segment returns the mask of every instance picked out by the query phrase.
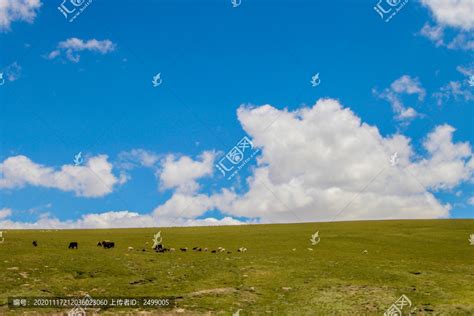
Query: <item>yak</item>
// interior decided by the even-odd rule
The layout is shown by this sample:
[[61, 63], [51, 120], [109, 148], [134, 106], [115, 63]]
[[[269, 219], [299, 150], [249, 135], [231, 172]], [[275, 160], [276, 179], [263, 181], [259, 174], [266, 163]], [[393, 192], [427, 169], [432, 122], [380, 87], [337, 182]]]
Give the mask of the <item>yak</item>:
[[108, 249], [113, 248], [115, 247], [115, 243], [111, 241], [102, 241], [102, 245], [104, 249]]
[[69, 249], [78, 249], [78, 243], [76, 242], [70, 242], [68, 248]]
[[115, 247], [115, 243], [111, 241], [107, 240], [102, 240], [104, 241], [100, 241], [97, 243], [97, 247], [102, 247], [106, 249], [113, 248]]

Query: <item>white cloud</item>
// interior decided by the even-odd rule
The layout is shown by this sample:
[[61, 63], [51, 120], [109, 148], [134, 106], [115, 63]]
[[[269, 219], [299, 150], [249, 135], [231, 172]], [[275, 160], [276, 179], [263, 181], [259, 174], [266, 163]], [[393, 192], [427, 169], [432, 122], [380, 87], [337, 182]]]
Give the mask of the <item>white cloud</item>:
[[21, 75], [21, 71], [22, 69], [20, 65], [16, 62], [15, 62], [5, 67], [4, 71], [5, 78], [9, 81], [15, 81], [19, 79]]
[[418, 78], [413, 78], [408, 75], [403, 75], [403, 76], [396, 80], [391, 84], [391, 90], [399, 94], [417, 94], [419, 99], [419, 100], [423, 100], [426, 94], [425, 90], [423, 88], [420, 83]]
[[470, 205], [474, 205], [474, 196], [470, 197], [468, 200], [468, 204]]
[[0, 220], [0, 227], [7, 229], [87, 229], [114, 228], [139, 227], [152, 227], [175, 226], [206, 226], [229, 225], [240, 225], [245, 223], [230, 217], [225, 217], [221, 219], [210, 218], [198, 219], [193, 219], [179, 218], [175, 219], [167, 218], [161, 218], [147, 214], [140, 214], [135, 212], [125, 211], [111, 211], [98, 214], [86, 214], [77, 220], [60, 221], [59, 219], [52, 217], [48, 215], [42, 216], [35, 222], [31, 223], [25, 222], [17, 222], [9, 220]]
[[[314, 107], [300, 109], [292, 112], [276, 109], [269, 105], [252, 108], [242, 106], [238, 111], [238, 117], [245, 131], [252, 137], [254, 145], [261, 148], [262, 155], [258, 159], [257, 167], [247, 181], [249, 190], [241, 195], [230, 188], [214, 194], [174, 194], [170, 200], [155, 209], [154, 216], [194, 218], [214, 209], [219, 209], [229, 216], [253, 218], [265, 222], [344, 220], [413, 218], [443, 218], [449, 216], [450, 205], [443, 205], [434, 196], [433, 192], [453, 188], [472, 177], [474, 170], [471, 148], [468, 143], [453, 143], [452, 136], [455, 129], [448, 125], [439, 126], [428, 135], [423, 145], [428, 157], [420, 157], [410, 145], [411, 139], [399, 134], [384, 138], [375, 127], [363, 123], [350, 109], [344, 108], [335, 100], [319, 100]], [[399, 165], [394, 167], [390, 165], [390, 156], [398, 151]], [[278, 117], [269, 129], [264, 128]]]
[[[245, 195], [236, 197], [227, 208], [223, 208], [228, 214], [244, 216], [260, 215], [262, 218], [274, 221], [294, 220], [298, 218], [305, 220], [329, 220], [352, 199], [357, 196], [351, 204], [338, 219], [401, 218], [418, 218], [443, 217], [448, 215], [448, 207], [439, 204], [431, 193], [427, 193], [414, 177], [404, 173], [403, 169], [413, 164], [414, 153], [409, 139], [401, 135], [395, 135], [389, 138], [382, 137], [376, 128], [362, 123], [349, 109], [344, 109], [336, 100], [321, 100], [312, 108], [304, 108], [294, 112], [281, 112], [269, 106], [260, 107], [255, 109], [243, 108], [239, 109], [239, 118], [244, 128], [253, 138], [254, 145], [262, 147], [263, 156], [259, 160], [259, 166], [248, 182], [250, 189]], [[266, 118], [275, 116], [276, 112], [280, 112], [280, 118], [271, 126], [271, 130], [262, 133], [261, 127]], [[398, 152], [400, 159], [400, 168], [390, 168], [389, 157], [394, 152]], [[441, 186], [442, 181], [437, 177], [427, 184]], [[470, 171], [464, 169], [464, 175], [456, 180], [461, 181]], [[449, 160], [457, 162], [462, 158], [456, 157]], [[370, 182], [364, 193], [359, 192]], [[379, 171], [381, 174], [370, 183]]]
[[122, 177], [118, 178], [112, 173], [112, 165], [107, 161], [108, 157], [104, 154], [89, 158], [84, 166], [64, 165], [58, 170], [35, 163], [25, 156], [20, 155], [7, 158], [0, 165], [0, 189], [8, 189], [21, 188], [27, 185], [55, 188], [64, 191], [74, 192], [77, 196], [92, 197], [100, 197], [112, 192], [114, 185], [122, 183], [126, 180]]
[[193, 218], [197, 217], [201, 215], [207, 211], [215, 208], [215, 202], [212, 198], [207, 195], [203, 194], [184, 194], [179, 192], [172, 195], [173, 196], [163, 204], [157, 207], [153, 212], [154, 216], [165, 218], [179, 218], [183, 217], [188, 218]]
[[418, 78], [413, 78], [408, 75], [403, 75], [403, 76], [394, 81], [389, 88], [384, 89], [380, 94], [377, 90], [373, 89], [373, 93], [378, 97], [387, 100], [391, 105], [393, 110], [396, 115], [396, 119], [402, 121], [406, 121], [414, 118], [419, 115], [414, 108], [405, 106], [400, 98], [404, 94], [413, 95], [417, 95], [419, 101], [423, 101], [425, 97], [426, 93], [420, 82]]
[[438, 47], [444, 47], [453, 50], [459, 50], [474, 51], [474, 38], [472, 32], [460, 32], [455, 35], [452, 39], [445, 39], [444, 28], [440, 26], [430, 26], [427, 22], [420, 31], [419, 34], [427, 38], [431, 41]]
[[77, 38], [70, 38], [64, 41], [59, 42], [56, 49], [52, 51], [47, 55], [47, 59], [54, 59], [60, 56], [65, 53], [67, 59], [75, 63], [79, 62], [80, 58], [79, 52], [86, 51], [95, 52], [103, 55], [115, 50], [116, 46], [113, 42], [107, 39], [105, 40], [99, 40], [93, 39], [85, 41], [81, 39]]
[[444, 189], [451, 189], [457, 186], [461, 182], [470, 180], [474, 171], [472, 164], [473, 160], [471, 147], [469, 143], [453, 143], [452, 139], [455, 130], [452, 126], [445, 124], [446, 125], [437, 126], [433, 132], [429, 134], [423, 144], [429, 155], [428, 157], [419, 160], [407, 166], [407, 170], [413, 174], [420, 182], [428, 188], [435, 190]]
[[[420, 31], [421, 35], [426, 37], [436, 44], [439, 48], [440, 46], [456, 50], [474, 50], [474, 39], [472, 31], [474, 28], [474, 1], [470, 0], [422, 0], [422, 2], [432, 13], [438, 25], [432, 26], [427, 22]], [[448, 27], [453, 28], [460, 32], [455, 37], [450, 40], [445, 39], [444, 29]]]
[[150, 151], [142, 149], [133, 149], [128, 152], [121, 152], [119, 155], [119, 166], [124, 169], [129, 170], [135, 168], [138, 164], [143, 167], [154, 168], [159, 160], [160, 156]]
[[[454, 127], [447, 125], [440, 125], [427, 135], [420, 151], [415, 151], [409, 138], [400, 134], [382, 136], [376, 127], [365, 123], [348, 108], [344, 108], [336, 99], [319, 100], [313, 107], [303, 107], [294, 111], [279, 110], [269, 105], [256, 107], [242, 106], [237, 112], [240, 123], [261, 153], [257, 158], [257, 164], [247, 179], [247, 192], [239, 193], [233, 187], [209, 194], [199, 193], [199, 180], [212, 174], [215, 153], [208, 150], [195, 159], [185, 156], [168, 155], [161, 161], [161, 167], [157, 175], [163, 188], [175, 190], [171, 198], [148, 214], [125, 211], [83, 215], [79, 220], [62, 222], [48, 216], [41, 217], [35, 224], [21, 223], [5, 220], [0, 222], [1, 227], [22, 228], [95, 228], [241, 224], [240, 217], [250, 218], [250, 223], [378, 219], [448, 218], [451, 206], [440, 202], [433, 194], [445, 190], [454, 190], [462, 183], [474, 180], [474, 161], [470, 143], [453, 142]], [[422, 98], [420, 89], [401, 79], [390, 88], [395, 93], [410, 93]], [[225, 217], [219, 220], [211, 217], [202, 219], [203, 215], [212, 210], [221, 210]], [[399, 164], [391, 167], [390, 157], [394, 152], [398, 152]], [[29, 173], [34, 179], [41, 178], [41, 173], [34, 169]]]
[[200, 219], [188, 219], [184, 221], [182, 226], [212, 226], [233, 225], [237, 225], [248, 224], [243, 222], [242, 222], [231, 217], [225, 217], [221, 219], [210, 218]]
[[469, 50], [474, 51], [474, 39], [472, 35], [473, 34], [459, 33], [448, 43], [446, 47], [450, 49], [458, 50]]
[[470, 0], [421, 0], [422, 4], [429, 8], [437, 22], [442, 25], [458, 28], [465, 30], [470, 30], [474, 29], [474, 1]]
[[464, 89], [461, 82], [457, 81], [450, 81], [449, 83], [441, 87], [438, 92], [433, 93], [433, 97], [435, 98], [438, 105], [440, 106], [447, 102], [451, 100], [451, 99], [457, 102], [463, 101], [468, 102], [474, 100], [474, 95], [466, 83], [466, 87]]
[[4, 208], [0, 209], [0, 219], [3, 219], [8, 217], [12, 214], [12, 210], [9, 208]]
[[161, 167], [157, 174], [160, 180], [160, 187], [163, 189], [175, 189], [179, 192], [194, 192], [199, 189], [199, 185], [196, 180], [205, 176], [211, 175], [214, 171], [213, 164], [216, 154], [213, 152], [207, 151], [209, 152], [204, 152], [200, 155], [198, 160], [194, 160], [187, 156], [177, 157], [173, 155], [168, 155], [161, 163]]
[[444, 46], [444, 28], [438, 25], [432, 26], [428, 23], [425, 23], [425, 24], [421, 30], [420, 29], [420, 33], [423, 37], [424, 36], [434, 42], [436, 46]]
[[9, 31], [11, 28], [11, 23], [17, 21], [24, 21], [29, 23], [33, 23], [38, 11], [42, 4], [40, 0], [0, 0], [0, 31]]
[[456, 67], [456, 70], [462, 74], [468, 77], [472, 75], [474, 75], [474, 63], [469, 64], [471, 65], [465, 66], [461, 66], [461, 65]]

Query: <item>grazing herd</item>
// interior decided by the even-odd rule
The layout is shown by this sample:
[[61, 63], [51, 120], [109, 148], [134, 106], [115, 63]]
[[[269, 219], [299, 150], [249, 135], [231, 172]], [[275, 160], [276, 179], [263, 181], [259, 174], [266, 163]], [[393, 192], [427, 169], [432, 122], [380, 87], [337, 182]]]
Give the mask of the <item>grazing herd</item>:
[[[217, 249], [209, 251], [212, 253], [213, 253], [225, 252], [229, 254], [232, 252], [230, 251], [226, 251], [226, 249], [222, 247], [218, 247]], [[210, 250], [207, 248], [195, 247], [191, 250], [198, 252], [207, 252]], [[247, 250], [247, 248], [243, 247], [237, 249], [238, 252], [246, 252]], [[189, 249], [186, 247], [185, 248], [181, 248], [179, 249], [183, 252], [185, 252]], [[174, 248], [170, 248], [173, 249], [174, 252]]]
[[[101, 247], [105, 249], [115, 248], [115, 242], [108, 240], [104, 240], [97, 243], [97, 247]], [[160, 244], [154, 248], [155, 251], [160, 253], [169, 252], [174, 252], [176, 248], [165, 248]], [[215, 250], [211, 250], [210, 253], [226, 252], [230, 255], [231, 251], [226, 251], [226, 249], [222, 247], [219, 247]], [[210, 249], [206, 248], [197, 247], [197, 246], [192, 248], [193, 251], [198, 252], [208, 252]], [[68, 249], [78, 249], [78, 242], [73, 241], [69, 243]], [[237, 249], [238, 252], [246, 252], [248, 248], [242, 247]], [[180, 248], [181, 252], [185, 252], [189, 250], [186, 246], [182, 248]], [[32, 243], [33, 246], [36, 247], [39, 245], [35, 239]], [[134, 251], [133, 247], [129, 246], [127, 251]], [[142, 249], [143, 252], [147, 250]]]
[[[168, 252], [172, 252], [176, 251], [175, 248], [166, 248], [159, 244], [158, 246], [153, 249], [157, 252], [161, 253]], [[230, 255], [231, 251], [226, 251], [226, 249], [222, 247], [219, 247], [215, 250], [211, 250], [210, 253], [226, 252]], [[207, 248], [196, 247], [198, 246], [192, 248], [192, 251], [199, 252], [207, 252], [210, 250]], [[182, 252], [186, 252], [190, 249], [188, 247], [178, 248]], [[237, 249], [238, 252], [243, 252], [247, 251], [247, 248], [242, 247]], [[129, 247], [129, 250], [133, 250], [133, 247]], [[147, 251], [144, 249], [142, 249], [142, 251]]]

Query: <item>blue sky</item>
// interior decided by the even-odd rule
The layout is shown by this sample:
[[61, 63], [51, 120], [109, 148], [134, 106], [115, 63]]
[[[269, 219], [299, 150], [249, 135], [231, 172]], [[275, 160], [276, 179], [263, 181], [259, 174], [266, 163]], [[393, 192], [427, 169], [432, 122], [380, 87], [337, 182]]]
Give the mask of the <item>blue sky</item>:
[[[245, 1], [235, 8], [230, 1], [142, 1], [139, 5], [130, 1], [94, 1], [71, 23], [56, 9], [62, 1], [11, 1], [27, 11], [17, 12], [14, 5], [0, 9], [0, 69], [6, 81], [0, 88], [0, 166], [0, 224], [5, 227], [101, 227], [217, 224], [397, 218], [474, 218], [474, 196], [472, 192], [474, 168], [471, 146], [474, 142], [473, 121], [473, 89], [468, 82], [473, 69], [473, 17], [459, 6], [471, 6], [467, 0], [439, 9], [434, 1], [408, 1], [388, 23], [373, 10], [378, 1]], [[260, 151], [229, 181], [214, 165], [246, 135]], [[318, 72], [322, 83], [313, 88], [310, 78]], [[151, 79], [159, 72], [163, 83], [154, 88]], [[73, 159], [81, 151], [84, 161], [75, 167]], [[389, 162], [394, 153], [397, 163], [394, 167]], [[452, 20], [449, 10], [459, 15]]]

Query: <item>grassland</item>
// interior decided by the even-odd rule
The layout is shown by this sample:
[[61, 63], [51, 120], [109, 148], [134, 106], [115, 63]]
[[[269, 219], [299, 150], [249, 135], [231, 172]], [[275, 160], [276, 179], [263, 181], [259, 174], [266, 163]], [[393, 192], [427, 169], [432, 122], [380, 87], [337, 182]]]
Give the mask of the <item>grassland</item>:
[[[380, 315], [404, 293], [413, 303], [411, 310], [418, 315], [474, 315], [474, 246], [469, 246], [468, 235], [474, 233], [474, 220], [409, 220], [403, 221], [374, 221], [209, 227], [88, 230], [4, 230], [5, 241], [0, 247], [0, 314], [11, 315], [32, 310], [10, 310], [7, 306], [7, 296], [81, 296], [87, 293], [92, 296], [173, 296], [179, 297], [174, 308], [147, 310], [154, 314], [201, 314], [230, 315], [240, 309], [240, 315]], [[141, 251], [158, 230], [162, 231], [164, 246], [177, 248], [198, 246], [213, 249], [222, 246], [233, 253], [192, 252], [154, 253], [147, 245], [146, 252]], [[111, 239], [117, 244], [115, 249], [103, 249], [95, 246], [98, 240]], [[321, 243], [312, 247], [308, 239], [317, 229], [320, 233]], [[110, 309], [99, 313], [116, 314], [120, 312], [136, 314], [136, 310]], [[69, 241], [78, 241], [79, 250], [67, 250]], [[38, 309], [42, 313], [61, 312], [54, 309]], [[238, 253], [236, 249], [243, 246], [249, 250], [245, 253]], [[37, 240], [38, 247], [32, 247], [32, 240]], [[134, 247], [133, 251], [127, 251], [128, 246]]]

